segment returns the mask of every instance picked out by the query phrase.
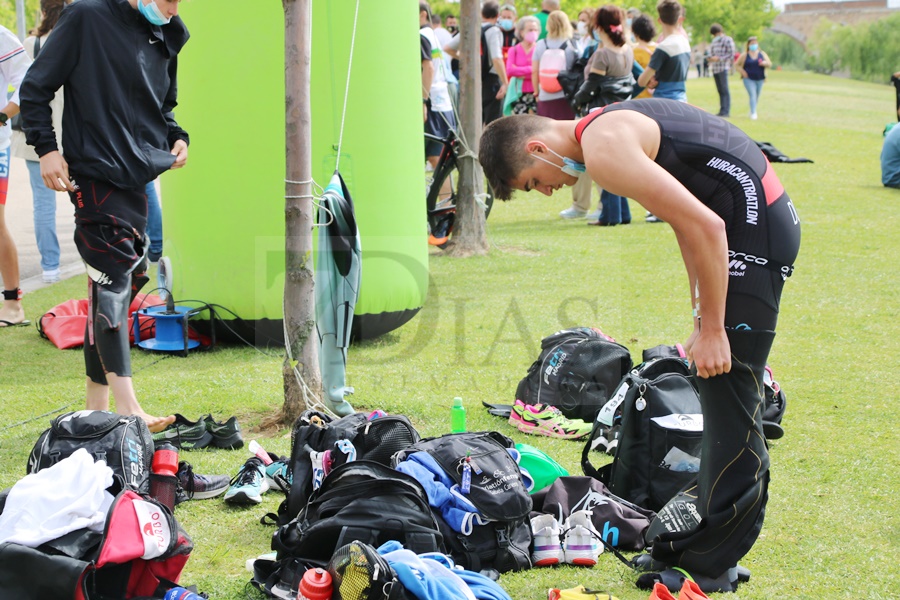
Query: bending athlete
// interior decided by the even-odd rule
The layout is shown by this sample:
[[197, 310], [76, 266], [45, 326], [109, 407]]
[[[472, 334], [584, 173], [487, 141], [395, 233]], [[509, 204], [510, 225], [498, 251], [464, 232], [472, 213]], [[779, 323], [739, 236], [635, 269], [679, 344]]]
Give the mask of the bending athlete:
[[693, 311], [693, 330], [684, 346], [698, 378], [704, 425], [700, 470], [696, 485], [682, 492], [659, 511], [647, 534], [652, 558], [638, 563], [656, 572], [640, 577], [638, 586], [649, 587], [660, 580], [673, 590], [680, 589], [683, 570], [691, 573], [707, 591], [734, 591], [738, 580], [737, 561], [749, 551], [761, 529], [767, 496], [769, 458], [762, 428], [763, 372], [774, 336], [781, 293], [799, 248], [800, 224], [792, 203], [762, 152], [751, 138], [725, 120], [678, 101], [646, 98], [610, 105], [578, 121], [555, 121], [532, 115], [508, 116], [489, 125], [482, 135], [479, 158], [496, 197], [508, 200], [513, 190], [537, 190], [549, 196], [562, 186], [573, 185], [584, 170], [601, 188], [635, 201], [673, 227], [687, 271]]

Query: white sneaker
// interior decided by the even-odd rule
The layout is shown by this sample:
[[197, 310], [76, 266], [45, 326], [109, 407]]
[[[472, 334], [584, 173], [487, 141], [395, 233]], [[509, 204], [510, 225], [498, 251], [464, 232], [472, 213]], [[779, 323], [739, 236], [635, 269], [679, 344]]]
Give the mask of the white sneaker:
[[586, 216], [588, 212], [572, 207], [564, 210], [559, 213], [559, 217], [566, 219], [571, 219], [582, 218]]
[[61, 277], [60, 269], [59, 268], [55, 269], [42, 271], [42, 281], [45, 283], [54, 283], [60, 281]]
[[752, 112], [750, 115], [750, 119], [753, 120], [757, 120], [758, 117], [756, 112]]
[[583, 510], [572, 513], [567, 519], [563, 527], [563, 551], [565, 563], [583, 566], [593, 566], [597, 564], [598, 558], [603, 549], [599, 541], [600, 537], [591, 520], [591, 511]]
[[554, 516], [550, 514], [541, 514], [531, 519], [531, 523], [533, 538], [533, 546], [532, 561], [535, 566], [548, 566], [560, 564], [563, 558], [563, 551], [560, 541], [560, 525]]
[[601, 214], [601, 210], [596, 210], [596, 211], [586, 214], [585, 217], [588, 221], [595, 221], [599, 220]]

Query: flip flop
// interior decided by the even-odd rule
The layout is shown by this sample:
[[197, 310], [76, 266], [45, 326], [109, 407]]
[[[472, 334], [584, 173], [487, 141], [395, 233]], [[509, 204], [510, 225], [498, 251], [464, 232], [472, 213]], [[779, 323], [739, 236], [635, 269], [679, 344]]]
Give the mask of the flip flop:
[[500, 404], [492, 404], [485, 401], [482, 401], [483, 406], [489, 409], [488, 410], [489, 414], [500, 417], [508, 419], [511, 413], [512, 409], [512, 405]]
[[20, 322], [15, 323], [4, 319], [0, 319], [0, 329], [10, 327], [14, 327], [27, 326], [31, 324], [30, 320], [26, 319]]

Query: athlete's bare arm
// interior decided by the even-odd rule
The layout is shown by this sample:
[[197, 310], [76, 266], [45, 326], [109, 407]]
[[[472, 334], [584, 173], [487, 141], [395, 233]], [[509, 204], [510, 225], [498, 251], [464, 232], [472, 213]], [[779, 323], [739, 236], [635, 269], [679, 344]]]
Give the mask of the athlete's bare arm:
[[730, 371], [731, 362], [730, 349], [724, 330], [725, 299], [728, 282], [728, 256], [724, 222], [670, 174], [654, 162], [660, 143], [660, 131], [655, 121], [637, 112], [622, 110], [600, 116], [583, 134], [581, 144], [588, 174], [603, 188], [612, 193], [634, 199], [645, 208], [669, 224], [675, 232], [690, 279], [698, 283], [702, 328], [696, 337], [692, 336], [691, 357], [701, 378]]

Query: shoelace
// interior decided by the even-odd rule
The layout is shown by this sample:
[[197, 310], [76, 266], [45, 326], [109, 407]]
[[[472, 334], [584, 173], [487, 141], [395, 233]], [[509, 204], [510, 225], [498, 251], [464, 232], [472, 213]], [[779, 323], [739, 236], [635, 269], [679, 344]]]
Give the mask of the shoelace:
[[259, 459], [254, 457], [248, 460], [241, 468], [241, 469], [236, 476], [231, 482], [231, 484], [243, 485], [252, 484], [260, 477], [259, 466], [263, 462]]

